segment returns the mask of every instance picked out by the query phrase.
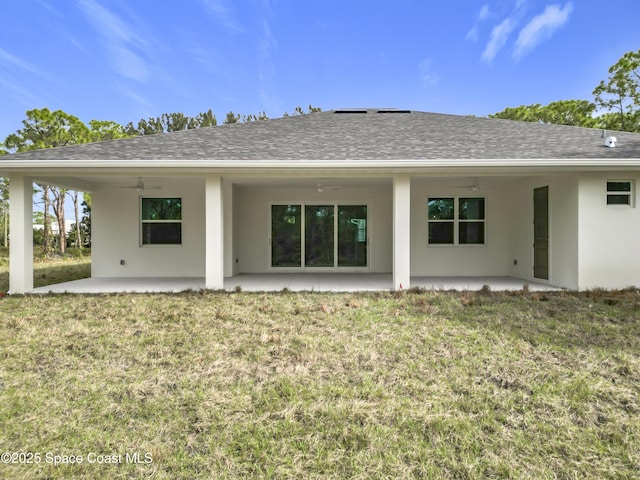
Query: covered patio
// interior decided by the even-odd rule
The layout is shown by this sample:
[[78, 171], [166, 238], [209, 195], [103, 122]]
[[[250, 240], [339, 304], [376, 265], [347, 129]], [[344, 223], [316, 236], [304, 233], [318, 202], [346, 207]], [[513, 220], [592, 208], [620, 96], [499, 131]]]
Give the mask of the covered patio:
[[[378, 273], [309, 273], [259, 273], [257, 274], [242, 274], [224, 278], [224, 291], [277, 292], [286, 289], [290, 291], [340, 292], [375, 291], [389, 291], [393, 289], [393, 281], [392, 274]], [[112, 277], [104, 278], [94, 277], [35, 288], [27, 294], [71, 293], [78, 294], [122, 293], [174, 293], [186, 291], [196, 291], [205, 289], [205, 279], [201, 277], [159, 277], [155, 278], [145, 277]], [[555, 291], [560, 289], [541, 283], [528, 281], [511, 277], [482, 276], [450, 277], [432, 277], [420, 276], [411, 278], [411, 287], [430, 290], [478, 291], [486, 285], [493, 291], [517, 291], [525, 287], [532, 291]]]

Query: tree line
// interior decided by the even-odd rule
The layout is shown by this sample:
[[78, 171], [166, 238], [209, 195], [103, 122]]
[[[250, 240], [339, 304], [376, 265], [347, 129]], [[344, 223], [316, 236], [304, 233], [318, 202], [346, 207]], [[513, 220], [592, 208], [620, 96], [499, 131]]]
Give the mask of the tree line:
[[489, 117], [540, 123], [562, 124], [574, 126], [634, 132], [640, 132], [640, 50], [625, 53], [608, 71], [609, 75], [607, 79], [600, 82], [593, 91], [593, 101], [585, 100], [562, 100], [550, 103], [544, 106], [540, 104], [522, 105], [518, 107], [510, 107]]
[[[218, 125], [217, 119], [211, 109], [193, 116], [188, 116], [181, 113], [166, 113], [159, 116], [140, 120], [136, 124], [130, 122], [124, 126], [112, 121], [92, 120], [87, 125], [77, 117], [60, 110], [52, 111], [47, 108], [27, 110], [26, 117], [22, 122], [23, 127], [7, 137], [0, 146], [0, 155], [39, 149], [58, 147], [199, 128]], [[81, 250], [91, 246], [91, 195], [85, 192], [81, 203], [79, 191], [41, 184], [36, 184], [34, 190], [34, 222], [39, 228], [34, 231], [34, 243], [42, 247], [42, 256], [47, 257], [55, 253], [64, 254], [69, 245]], [[9, 240], [9, 209], [8, 205], [9, 179], [0, 178], [0, 245], [7, 247]], [[226, 114], [223, 124], [257, 121], [269, 119], [264, 111], [257, 114], [241, 115], [231, 111]], [[73, 202], [74, 220], [68, 235], [66, 231], [65, 204], [66, 200]], [[302, 115], [321, 111], [320, 108], [310, 105], [306, 111], [298, 106], [291, 115]], [[54, 220], [57, 226], [58, 234], [54, 235], [51, 228]], [[290, 115], [285, 111], [284, 116]]]

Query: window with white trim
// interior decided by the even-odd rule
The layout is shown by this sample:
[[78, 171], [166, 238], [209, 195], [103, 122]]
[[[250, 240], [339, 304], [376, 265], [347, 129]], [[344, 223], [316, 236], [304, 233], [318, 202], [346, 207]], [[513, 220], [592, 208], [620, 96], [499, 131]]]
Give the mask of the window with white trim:
[[607, 205], [620, 205], [633, 206], [633, 181], [627, 180], [609, 180], [606, 182], [607, 192], [606, 196]]
[[141, 245], [145, 246], [150, 245], [182, 245], [182, 198], [149, 198], [141, 197]]
[[484, 245], [486, 233], [485, 197], [429, 197], [427, 202], [428, 218], [428, 245]]

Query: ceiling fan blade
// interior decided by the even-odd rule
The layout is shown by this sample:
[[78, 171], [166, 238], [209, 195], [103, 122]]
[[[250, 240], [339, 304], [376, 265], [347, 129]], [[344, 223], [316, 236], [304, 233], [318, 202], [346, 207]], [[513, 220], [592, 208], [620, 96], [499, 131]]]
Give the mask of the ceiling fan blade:
[[153, 190], [162, 189], [162, 187], [160, 186], [155, 185], [149, 186], [145, 186], [144, 182], [142, 181], [142, 177], [138, 177], [138, 182], [134, 185], [128, 185], [120, 186], [117, 188], [134, 189], [141, 191], [148, 190]]
[[323, 183], [318, 183], [317, 186], [317, 191], [320, 193], [327, 191], [338, 190], [342, 188], [342, 186], [340, 185], [326, 185]]

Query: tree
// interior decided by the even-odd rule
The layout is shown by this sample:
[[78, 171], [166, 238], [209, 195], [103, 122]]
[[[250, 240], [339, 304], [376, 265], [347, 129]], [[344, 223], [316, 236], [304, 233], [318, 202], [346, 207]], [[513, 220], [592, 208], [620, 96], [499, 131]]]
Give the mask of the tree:
[[74, 208], [74, 224], [77, 234], [74, 240], [75, 247], [82, 250], [83, 245], [82, 232], [80, 228], [79, 202], [79, 195], [77, 191], [74, 191], [69, 193], [72, 199]]
[[90, 138], [90, 132], [86, 125], [76, 117], [59, 110], [51, 112], [48, 108], [30, 110], [26, 112], [27, 119], [22, 121], [24, 128], [19, 130], [14, 134], [10, 134], [5, 141], [5, 147], [11, 150], [20, 152], [31, 150], [56, 147], [88, 142]]
[[539, 104], [525, 105], [517, 107], [508, 107], [504, 110], [488, 117], [522, 121], [546, 124], [559, 124], [584, 127], [596, 127], [597, 121], [593, 116], [596, 105], [585, 100], [560, 100], [549, 104], [545, 106]]
[[223, 123], [226, 124], [232, 124], [237, 123], [241, 120], [240, 114], [235, 114], [231, 111], [226, 114], [226, 115], [225, 119]]
[[301, 106], [297, 106], [294, 110], [294, 112], [290, 115], [285, 111], [283, 115], [283, 117], [293, 116], [300, 115], [310, 114], [323, 111], [322, 110], [322, 109], [318, 107], [314, 107], [310, 104], [309, 104], [307, 112], [305, 113]]
[[47, 185], [40, 185], [43, 190], [43, 200], [44, 204], [43, 209], [43, 236], [42, 253], [43, 257], [48, 257], [52, 250], [52, 236], [51, 232], [50, 209], [51, 203], [49, 194], [50, 194], [51, 187]]
[[89, 141], [93, 142], [111, 140], [130, 137], [134, 135], [128, 134], [123, 126], [113, 121], [109, 121], [91, 120], [89, 123], [90, 128], [89, 135]]
[[551, 103], [544, 107], [545, 113], [545, 123], [559, 124], [566, 125], [584, 127], [595, 127], [597, 122], [593, 115], [595, 112], [595, 104], [586, 100], [562, 100]]
[[[116, 122], [92, 120], [89, 127], [76, 117], [60, 110], [51, 111], [47, 108], [30, 110], [26, 112], [26, 119], [22, 121], [23, 127], [14, 134], [8, 135], [3, 146], [13, 152], [21, 152], [30, 150], [65, 146], [103, 140], [111, 140], [128, 136], [124, 128]], [[48, 256], [52, 250], [51, 245], [50, 208], [54, 211], [60, 231], [60, 238], [59, 247], [62, 254], [66, 250], [64, 201], [67, 191], [45, 185], [37, 185], [42, 189], [43, 197], [43, 255]]]
[[[30, 110], [26, 112], [27, 118], [22, 121], [24, 128], [19, 130], [14, 134], [9, 135], [4, 142], [6, 148], [19, 152], [37, 149], [50, 148], [89, 142], [91, 137], [89, 128], [76, 117], [60, 110], [51, 111], [47, 108]], [[43, 190], [44, 210], [43, 255], [48, 255], [51, 249], [49, 209], [50, 192], [57, 203], [53, 205], [59, 225], [65, 225], [64, 210], [64, 195], [58, 188], [40, 185]], [[65, 231], [64, 226], [60, 231], [60, 251], [64, 254], [65, 247], [64, 243]]]
[[146, 135], [179, 131], [217, 125], [217, 120], [211, 109], [206, 112], [202, 112], [194, 117], [187, 116], [182, 113], [166, 113], [155, 118], [141, 119], [136, 126], [130, 121], [123, 130], [129, 136]]
[[258, 115], [254, 114], [244, 115], [243, 114], [241, 122], [248, 122], [265, 120], [269, 118], [263, 110], [262, 112], [258, 112]]
[[561, 100], [545, 106], [534, 104], [526, 106], [510, 107], [489, 117], [541, 123], [561, 124], [585, 127], [627, 131], [640, 132], [640, 50], [625, 53], [614, 65], [609, 68], [609, 78], [600, 82], [593, 92], [594, 98], [594, 103], [584, 100]]
[[83, 201], [81, 204], [83, 208], [81, 223], [72, 225], [68, 237], [69, 241], [73, 242], [77, 245], [79, 240], [82, 247], [87, 248], [91, 248], [91, 195], [85, 192]]
[[196, 128], [200, 128], [204, 127], [215, 126], [217, 125], [217, 120], [211, 109], [206, 112], [202, 112], [198, 114], [195, 118], [195, 122]]
[[608, 71], [610, 75], [605, 83], [604, 79], [594, 90], [595, 102], [598, 107], [607, 111], [611, 116], [607, 117], [607, 123], [620, 130], [627, 131], [640, 131], [640, 48], [637, 52], [631, 51], [624, 54]]

